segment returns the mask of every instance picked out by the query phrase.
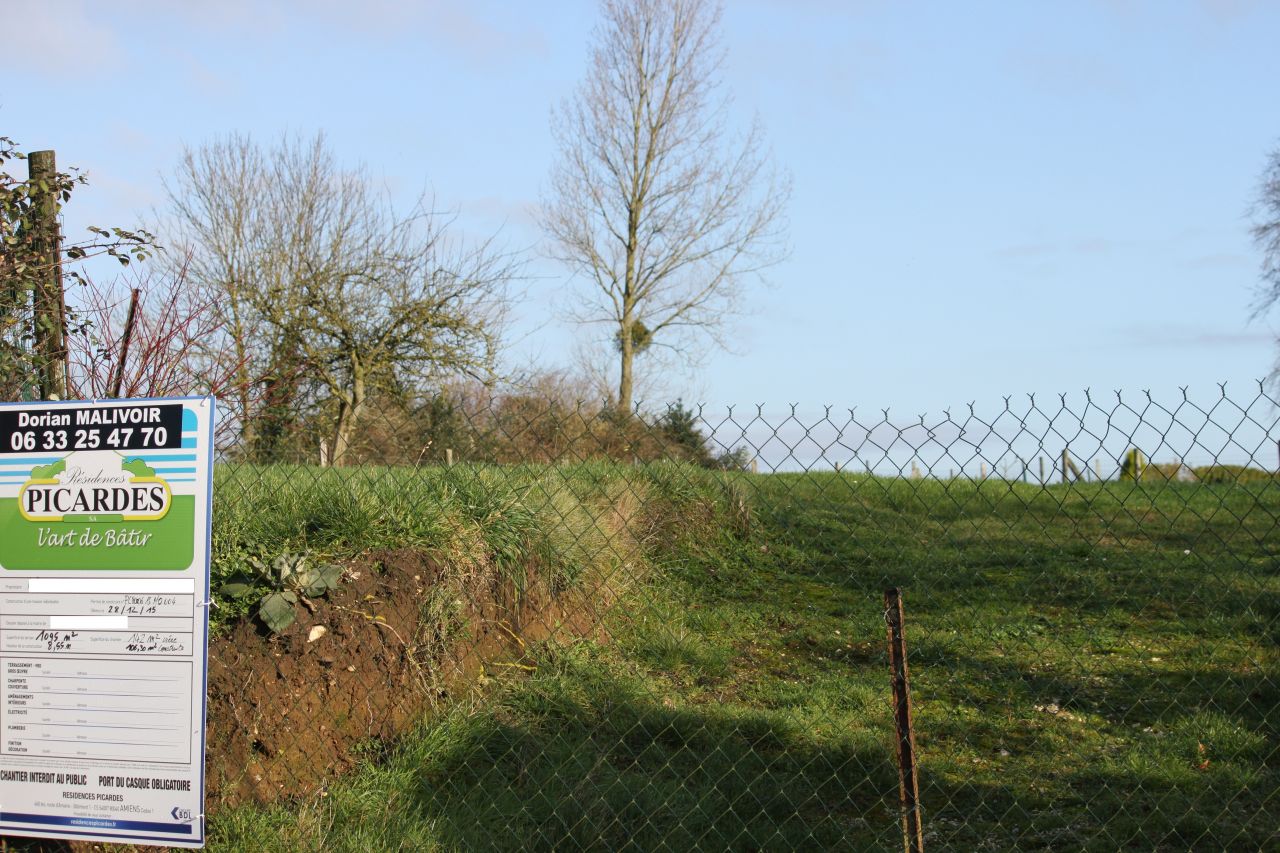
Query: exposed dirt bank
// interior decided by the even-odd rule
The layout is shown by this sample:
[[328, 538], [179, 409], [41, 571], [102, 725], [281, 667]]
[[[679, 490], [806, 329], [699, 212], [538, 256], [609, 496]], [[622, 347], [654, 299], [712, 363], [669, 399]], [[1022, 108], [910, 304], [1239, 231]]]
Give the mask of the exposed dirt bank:
[[246, 801], [266, 802], [318, 792], [365, 755], [392, 743], [449, 693], [469, 686], [486, 661], [518, 659], [524, 644], [557, 635], [586, 636], [598, 631], [599, 616], [608, 605], [603, 589], [551, 597], [535, 565], [524, 566], [520, 595], [510, 578], [460, 588], [434, 558], [415, 550], [385, 550], [371, 553], [347, 566], [346, 581], [326, 599], [314, 600], [314, 613], [298, 605], [299, 619], [283, 634], [272, 636], [253, 619], [243, 620], [210, 644], [208, 756], [209, 811]]

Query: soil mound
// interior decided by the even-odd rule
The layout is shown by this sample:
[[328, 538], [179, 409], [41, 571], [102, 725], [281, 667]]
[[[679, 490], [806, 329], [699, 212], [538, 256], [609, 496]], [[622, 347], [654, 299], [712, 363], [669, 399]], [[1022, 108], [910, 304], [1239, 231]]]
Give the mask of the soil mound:
[[[314, 611], [298, 605], [298, 620], [282, 634], [272, 635], [254, 619], [245, 619], [210, 644], [207, 792], [210, 810], [251, 800], [263, 803], [316, 793], [365, 755], [384, 749], [453, 689], [462, 690], [486, 660], [520, 653], [526, 643], [562, 633], [582, 636], [596, 631], [602, 602], [579, 592], [575, 598], [587, 606], [569, 606], [565, 596], [546, 595], [535, 565], [526, 566], [522, 582], [490, 582], [489, 588], [460, 590], [436, 560], [420, 551], [402, 550], [375, 551], [347, 565], [344, 582], [325, 599], [313, 600]], [[449, 625], [466, 627], [451, 635]]]

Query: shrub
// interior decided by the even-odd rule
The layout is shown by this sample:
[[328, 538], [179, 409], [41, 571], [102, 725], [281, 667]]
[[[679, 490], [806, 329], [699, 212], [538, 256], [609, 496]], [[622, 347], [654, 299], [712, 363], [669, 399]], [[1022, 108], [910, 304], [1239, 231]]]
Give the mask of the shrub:
[[1119, 476], [1121, 480], [1136, 481], [1141, 480], [1147, 465], [1144, 455], [1136, 448], [1131, 448], [1124, 456]]
[[1275, 474], [1260, 469], [1241, 465], [1233, 465], [1215, 464], [1192, 469], [1195, 476], [1200, 482], [1211, 484], [1220, 484], [1237, 485], [1241, 484], [1269, 482], [1275, 478]]
[[1196, 479], [1191, 469], [1180, 461], [1168, 463], [1151, 463], [1145, 466], [1142, 473], [1142, 480], [1150, 482], [1190, 482]]

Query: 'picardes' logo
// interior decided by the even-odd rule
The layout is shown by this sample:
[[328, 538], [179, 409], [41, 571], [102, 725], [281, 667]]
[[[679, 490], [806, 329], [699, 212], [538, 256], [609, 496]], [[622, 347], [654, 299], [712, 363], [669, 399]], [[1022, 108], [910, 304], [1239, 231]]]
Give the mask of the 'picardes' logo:
[[55, 463], [33, 469], [30, 480], [22, 486], [18, 496], [19, 510], [27, 521], [56, 522], [72, 517], [82, 520], [88, 515], [99, 521], [149, 521], [162, 519], [171, 507], [172, 495], [169, 485], [140, 459], [128, 459], [113, 451], [83, 451], [73, 453]]

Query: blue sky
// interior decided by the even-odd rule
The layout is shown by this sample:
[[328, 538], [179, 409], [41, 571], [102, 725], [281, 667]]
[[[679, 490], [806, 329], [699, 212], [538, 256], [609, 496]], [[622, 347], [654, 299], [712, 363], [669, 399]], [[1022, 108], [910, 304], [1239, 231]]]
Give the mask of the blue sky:
[[[1248, 209], [1268, 152], [1280, 144], [1278, 4], [1265, 2], [919, 3], [731, 0], [725, 12], [726, 84], [740, 126], [759, 116], [777, 164], [791, 172], [790, 257], [747, 293], [750, 313], [734, 322], [734, 351], [712, 353], [694, 375], [673, 377], [659, 393], [713, 403], [832, 404], [924, 412], [1013, 393], [1213, 386], [1224, 379], [1243, 389], [1271, 368], [1280, 319], [1248, 322], [1261, 259], [1250, 241]], [[593, 2], [263, 2], [175, 3], [0, 0], [0, 31], [32, 36], [13, 40], [0, 99], [0, 133], [86, 169], [92, 182], [67, 213], [68, 226], [134, 223], [163, 201], [160, 179], [187, 145], [235, 130], [269, 140], [282, 131], [325, 131], [344, 163], [363, 163], [399, 197], [430, 189], [469, 234], [494, 233], [510, 248], [537, 251], [536, 208], [554, 158], [548, 112], [583, 76], [597, 10]], [[567, 366], [578, 329], [561, 319], [572, 284], [557, 267], [536, 257], [515, 314], [510, 363]]]

